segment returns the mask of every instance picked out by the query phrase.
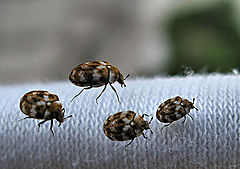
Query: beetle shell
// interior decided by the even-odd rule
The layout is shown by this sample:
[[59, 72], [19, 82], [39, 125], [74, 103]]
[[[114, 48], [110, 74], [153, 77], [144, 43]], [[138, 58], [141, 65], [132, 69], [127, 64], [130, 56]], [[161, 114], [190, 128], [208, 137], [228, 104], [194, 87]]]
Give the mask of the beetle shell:
[[21, 120], [23, 120], [29, 118], [39, 119], [43, 119], [43, 121], [39, 123], [38, 122], [39, 129], [41, 124], [45, 123], [46, 121], [51, 120], [50, 130], [54, 136], [54, 133], [52, 129], [53, 125], [53, 119], [56, 119], [59, 123], [58, 127], [59, 126], [63, 123], [66, 118], [72, 117], [72, 115], [68, 116], [69, 117], [64, 118], [65, 109], [63, 107], [62, 109], [62, 104], [59, 100], [58, 96], [54, 94], [52, 94], [47, 91], [38, 90], [34, 90], [25, 94], [21, 99], [20, 102], [20, 108], [22, 112], [28, 116]]
[[110, 139], [114, 141], [119, 141], [132, 140], [137, 137], [143, 134], [143, 131], [149, 129], [149, 123], [143, 119], [144, 118], [132, 111], [122, 111], [109, 116], [105, 121], [103, 127], [104, 132], [106, 136]]
[[180, 119], [190, 113], [190, 110], [194, 108], [196, 109], [193, 104], [195, 104], [194, 103], [190, 101], [179, 96], [177, 96], [173, 98], [167, 100], [158, 107], [156, 114], [157, 119], [162, 122], [165, 123], [171, 123], [175, 121]]
[[79, 65], [75, 68], [72, 71], [69, 76], [69, 80], [74, 84], [77, 86], [83, 87], [90, 86], [95, 87], [99, 87], [104, 85], [108, 83], [113, 83], [120, 79], [120, 77], [123, 77], [119, 70], [114, 66], [107, 62], [103, 61], [91, 61]]
[[54, 119], [56, 115], [58, 112], [62, 113], [62, 105], [60, 101], [59, 103], [59, 99], [57, 95], [49, 93], [48, 91], [35, 90], [27, 93], [21, 98], [20, 103], [20, 108], [22, 112], [28, 116], [33, 118], [36, 119], [43, 119], [47, 120]]
[[81, 87], [86, 87], [79, 92], [79, 94], [75, 95], [71, 101], [69, 102], [72, 102], [75, 98], [81, 94], [83, 90], [87, 90], [92, 88], [93, 87], [99, 87], [105, 85], [102, 91], [96, 99], [97, 104], [98, 103], [97, 101], [98, 99], [102, 94], [105, 90], [108, 84], [109, 84], [115, 93], [120, 104], [120, 100], [116, 90], [111, 84], [117, 81], [120, 85], [121, 83], [121, 87], [126, 87], [124, 81], [128, 76], [124, 78], [123, 76], [117, 68], [109, 63], [104, 61], [92, 61], [81, 64], [73, 69], [69, 76], [69, 80], [74, 84]]

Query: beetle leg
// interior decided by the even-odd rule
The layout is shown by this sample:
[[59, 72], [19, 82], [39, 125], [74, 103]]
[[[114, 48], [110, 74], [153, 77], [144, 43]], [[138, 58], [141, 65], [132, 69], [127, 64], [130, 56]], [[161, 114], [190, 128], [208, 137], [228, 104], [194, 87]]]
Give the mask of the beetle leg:
[[39, 123], [38, 124], [38, 131], [39, 133], [40, 125], [46, 122], [47, 121], [49, 120], [45, 120]]
[[153, 132], [150, 127], [149, 129], [151, 133], [152, 135], [153, 133]]
[[85, 88], [84, 88], [76, 95], [71, 99], [70, 103], [78, 96], [84, 91], [82, 90], [87, 90], [92, 88], [92, 86], [90, 86]]
[[170, 125], [172, 122], [171, 123], [164, 125], [161, 129], [161, 133], [163, 129], [164, 128]]
[[145, 139], [148, 139], [143, 132], [142, 135]]
[[129, 143], [125, 146], [125, 150], [126, 152], [126, 147], [130, 145], [133, 141], [135, 139], [132, 139], [130, 143]]
[[[53, 125], [53, 120], [51, 120], [50, 130], [52, 133], [54, 137], [54, 133], [52, 129]], [[60, 122], [60, 124], [61, 124], [61, 123]]]
[[125, 81], [130, 75], [131, 74], [127, 74], [124, 78]]
[[34, 118], [32, 117], [26, 117], [24, 118], [17, 121], [19, 122], [23, 120], [30, 118]]
[[116, 90], [109, 81], [110, 75], [110, 71], [108, 65], [106, 68], [108, 69], [108, 73], [107, 82], [109, 83], [111, 87], [114, 91], [117, 97], [119, 103], [121, 104], [119, 97]]
[[191, 118], [194, 122], [194, 118], [189, 114], [188, 114]]
[[101, 92], [96, 99], [96, 103], [98, 104], [97, 100], [98, 100], [105, 90], [106, 90], [107, 84], [105, 84], [104, 88]]
[[186, 116], [184, 116], [184, 121], [182, 123], [183, 127], [186, 120]]
[[144, 118], [144, 116], [150, 117], [149, 116], [151, 115], [146, 114], [142, 114], [142, 118]]
[[153, 116], [148, 123], [151, 124], [151, 123], [153, 119]]
[[116, 90], [112, 85], [113, 84], [109, 83], [111, 87], [115, 93], [117, 97], [119, 103], [121, 104], [119, 97]]
[[[148, 117], [152, 115], [144, 114], [142, 116], [143, 119], [145, 115], [146, 116]], [[151, 123], [153, 119], [153, 116], [148, 123], [151, 124]]]

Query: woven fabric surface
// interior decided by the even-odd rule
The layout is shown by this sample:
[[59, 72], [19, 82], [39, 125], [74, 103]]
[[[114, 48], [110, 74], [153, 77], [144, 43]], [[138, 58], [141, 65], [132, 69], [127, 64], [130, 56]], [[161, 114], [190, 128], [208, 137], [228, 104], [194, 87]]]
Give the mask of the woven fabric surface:
[[[104, 94], [100, 98], [97, 105], [95, 99], [103, 88], [97, 88], [85, 91], [70, 104], [69, 102], [73, 96], [79, 92], [81, 88], [74, 86], [69, 82], [39, 83], [5, 86], [0, 87], [1, 102], [0, 107], [1, 112], [0, 123], [0, 168], [7, 169], [39, 169], [52, 168], [50, 169], [72, 168], [124, 169], [123, 168], [135, 169], [140, 168], [213, 168], [240, 168], [240, 75], [217, 75], [199, 76], [198, 75], [183, 77], [164, 77], [128, 79], [126, 81], [127, 88], [121, 88], [119, 84], [114, 84], [120, 97], [121, 104], [119, 104], [113, 91], [109, 86]], [[39, 132], [37, 124], [40, 120], [28, 119], [18, 122], [22, 118], [26, 117], [19, 109], [20, 98], [27, 92], [35, 89], [43, 90], [47, 90], [58, 95], [66, 108], [66, 116], [71, 114], [74, 116], [68, 119], [58, 128], [55, 120], [53, 129], [55, 133], [54, 137], [49, 129], [50, 121], [42, 125]], [[103, 123], [108, 116], [123, 110], [131, 110], [142, 115], [144, 113], [153, 115], [154, 119], [150, 126], [153, 132], [145, 131], [145, 135], [150, 138], [145, 140], [142, 136], [137, 138], [125, 150], [124, 147], [130, 141], [118, 142], [109, 140], [104, 134], [103, 129]], [[191, 100], [196, 97], [195, 105], [200, 111], [192, 110], [190, 113], [194, 120], [188, 117], [183, 127], [182, 123], [183, 119], [176, 121], [161, 131], [161, 127], [166, 124], [159, 122], [156, 118], [156, 111], [159, 105], [166, 100], [177, 95]]]

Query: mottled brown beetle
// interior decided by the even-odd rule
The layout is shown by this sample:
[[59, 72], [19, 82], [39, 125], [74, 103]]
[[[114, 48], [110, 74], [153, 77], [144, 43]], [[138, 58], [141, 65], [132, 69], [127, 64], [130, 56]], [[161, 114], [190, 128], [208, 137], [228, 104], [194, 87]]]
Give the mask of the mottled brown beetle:
[[144, 116], [150, 116], [146, 114], [144, 114], [141, 116], [132, 111], [122, 111], [109, 116], [105, 121], [103, 127], [104, 132], [107, 137], [111, 140], [116, 141], [122, 141], [131, 140], [131, 142], [126, 145], [125, 148], [132, 143], [135, 138], [142, 135], [146, 140], [147, 138], [142, 131], [147, 130], [149, 129], [152, 132], [149, 125], [154, 117], [151, 118], [150, 122], [144, 120]]
[[90, 88], [96, 87], [100, 87], [104, 85], [103, 89], [96, 99], [96, 103], [98, 103], [97, 101], [98, 99], [102, 94], [105, 90], [107, 86], [107, 84], [109, 84], [115, 93], [120, 104], [120, 102], [119, 97], [116, 90], [112, 85], [113, 83], [117, 81], [121, 86], [122, 87], [126, 87], [124, 80], [130, 75], [128, 75], [124, 78], [123, 76], [117, 68], [109, 63], [105, 61], [91, 61], [79, 65], [72, 70], [69, 76], [69, 80], [75, 85], [81, 87], [85, 87], [78, 94], [74, 96], [70, 102], [71, 102], [85, 90], [92, 89]]
[[162, 129], [165, 127], [169, 126], [172, 122], [176, 121], [184, 117], [184, 121], [182, 123], [183, 125], [186, 119], [186, 115], [189, 115], [192, 119], [193, 121], [193, 117], [189, 114], [191, 109], [196, 109], [198, 112], [198, 110], [194, 105], [195, 98], [193, 98], [193, 102], [190, 101], [179, 96], [177, 96], [173, 98], [167, 100], [158, 107], [156, 114], [157, 119], [161, 122], [166, 123], [170, 123], [168, 124], [163, 126]]
[[52, 129], [53, 125], [53, 119], [56, 119], [59, 123], [58, 127], [63, 123], [66, 118], [72, 117], [72, 115], [68, 116], [69, 117], [64, 118], [65, 109], [63, 107], [62, 109], [62, 104], [59, 100], [58, 96], [54, 94], [52, 94], [47, 91], [38, 90], [34, 90], [27, 93], [21, 98], [20, 103], [20, 108], [22, 112], [28, 116], [21, 120], [23, 120], [29, 118], [37, 119], [41, 119], [45, 120], [39, 123], [38, 124], [39, 129], [41, 124], [45, 123], [46, 121], [51, 120], [50, 130], [54, 136], [54, 133]]

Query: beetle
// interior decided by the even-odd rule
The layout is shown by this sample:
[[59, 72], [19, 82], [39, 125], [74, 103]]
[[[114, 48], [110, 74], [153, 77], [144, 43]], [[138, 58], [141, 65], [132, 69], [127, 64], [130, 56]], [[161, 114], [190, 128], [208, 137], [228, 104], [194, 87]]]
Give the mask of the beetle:
[[72, 117], [72, 115], [69, 116], [64, 118], [65, 108], [62, 108], [62, 104], [59, 100], [59, 98], [57, 95], [49, 93], [48, 91], [38, 90], [34, 90], [25, 94], [20, 100], [20, 109], [24, 114], [28, 116], [23, 119], [22, 120], [30, 118], [43, 120], [42, 122], [38, 123], [38, 131], [39, 129], [41, 124], [45, 123], [46, 121], [51, 120], [50, 130], [54, 136], [54, 133], [52, 129], [53, 125], [53, 120], [56, 119], [59, 123], [58, 127], [63, 123], [66, 118]]
[[189, 114], [191, 109], [196, 109], [198, 112], [198, 109], [194, 106], [195, 98], [193, 98], [193, 102], [179, 96], [176, 96], [176, 97], [168, 99], [158, 107], [156, 114], [157, 119], [161, 122], [165, 123], [169, 123], [168, 124], [163, 126], [162, 129], [165, 127], [169, 126], [172, 122], [176, 121], [184, 117], [184, 121], [182, 123], [183, 125], [186, 119], [186, 115], [190, 116], [192, 119], [193, 121], [193, 117]]
[[113, 86], [112, 84], [117, 81], [121, 86], [122, 87], [126, 87], [124, 81], [129, 75], [129, 74], [124, 78], [123, 76], [118, 69], [118, 68], [105, 61], [91, 61], [79, 65], [72, 70], [69, 76], [69, 80], [75, 85], [81, 87], [85, 87], [78, 94], [74, 96], [70, 102], [71, 102], [85, 90], [88, 90], [94, 87], [100, 87], [104, 85], [104, 87], [100, 94], [98, 95], [96, 99], [96, 103], [98, 103], [97, 101], [106, 89], [107, 85], [109, 84], [115, 93], [120, 104], [120, 100], [116, 90]]
[[105, 134], [110, 140], [115, 141], [122, 141], [131, 140], [131, 142], [126, 145], [125, 148], [132, 143], [135, 138], [142, 135], [146, 140], [147, 138], [142, 131], [147, 130], [149, 129], [152, 133], [153, 133], [151, 129], [150, 128], [150, 124], [153, 119], [153, 116], [149, 122], [145, 120], [144, 121], [144, 116], [150, 116], [146, 114], [143, 114], [142, 116], [132, 111], [122, 111], [109, 116], [105, 121], [103, 127], [104, 132]]
[[192, 119], [193, 121], [193, 117], [189, 114], [191, 109], [196, 109], [198, 112], [198, 109], [194, 106], [195, 98], [193, 98], [193, 102], [192, 102], [187, 99], [183, 98], [179, 96], [176, 96], [176, 97], [168, 99], [159, 106], [156, 113], [156, 116], [159, 121], [164, 123], [168, 123], [168, 124], [163, 126], [162, 129], [165, 127], [169, 126], [172, 122], [176, 121], [184, 117], [184, 121], [182, 123], [183, 125], [186, 119], [186, 115], [190, 116]]

